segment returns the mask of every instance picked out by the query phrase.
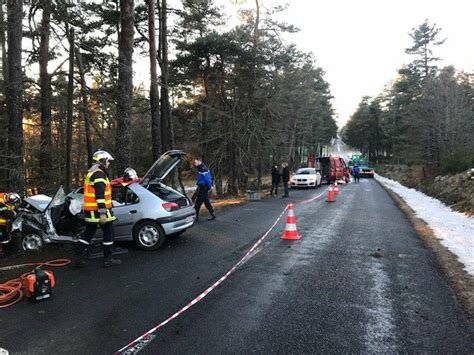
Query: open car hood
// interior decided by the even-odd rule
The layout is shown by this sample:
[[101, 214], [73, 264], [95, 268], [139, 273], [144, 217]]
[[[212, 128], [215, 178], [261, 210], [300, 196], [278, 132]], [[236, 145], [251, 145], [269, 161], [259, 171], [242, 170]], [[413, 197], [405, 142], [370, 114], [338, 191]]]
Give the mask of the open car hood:
[[25, 198], [25, 202], [26, 202], [41, 212], [43, 212], [65, 202], [65, 193], [62, 185], [56, 192], [52, 198], [48, 196], [41, 194], [36, 195]]
[[160, 181], [164, 179], [185, 157], [186, 153], [180, 150], [172, 150], [163, 154], [151, 167], [142, 179], [140, 183], [143, 185], [148, 185], [151, 181], [156, 180]]
[[38, 195], [31, 196], [26, 198], [25, 199], [24, 201], [36, 209], [41, 212], [44, 212], [52, 200], [51, 197], [42, 194], [38, 194]]

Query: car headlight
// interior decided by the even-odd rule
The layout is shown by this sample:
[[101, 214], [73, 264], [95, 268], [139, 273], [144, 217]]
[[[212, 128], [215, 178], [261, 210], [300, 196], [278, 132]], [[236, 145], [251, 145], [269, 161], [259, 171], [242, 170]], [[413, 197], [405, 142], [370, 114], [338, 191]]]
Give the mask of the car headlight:
[[21, 231], [22, 227], [22, 220], [20, 219], [15, 220], [12, 224], [11, 229], [12, 232], [17, 231]]

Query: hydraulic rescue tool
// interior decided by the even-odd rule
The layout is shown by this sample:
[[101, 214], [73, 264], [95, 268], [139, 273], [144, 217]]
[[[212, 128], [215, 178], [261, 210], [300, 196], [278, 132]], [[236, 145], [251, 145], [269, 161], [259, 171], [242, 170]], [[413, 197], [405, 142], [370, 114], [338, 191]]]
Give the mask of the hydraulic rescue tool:
[[53, 273], [54, 272], [42, 270], [39, 266], [30, 273], [25, 275], [22, 279], [22, 289], [26, 297], [32, 301], [38, 301], [50, 298], [52, 294], [52, 289], [55, 285], [55, 279]]
[[3, 268], [3, 269], [7, 269], [19, 267], [33, 266], [36, 268], [29, 272], [25, 273], [18, 278], [10, 280], [4, 283], [0, 283], [0, 309], [11, 306], [17, 303], [25, 296], [31, 301], [38, 301], [51, 298], [52, 293], [52, 289], [55, 285], [55, 278], [52, 271], [41, 269], [44, 267], [57, 267], [66, 266], [72, 262], [68, 259], [57, 259], [46, 262], [38, 263], [32, 263], [15, 266], [15, 265]]

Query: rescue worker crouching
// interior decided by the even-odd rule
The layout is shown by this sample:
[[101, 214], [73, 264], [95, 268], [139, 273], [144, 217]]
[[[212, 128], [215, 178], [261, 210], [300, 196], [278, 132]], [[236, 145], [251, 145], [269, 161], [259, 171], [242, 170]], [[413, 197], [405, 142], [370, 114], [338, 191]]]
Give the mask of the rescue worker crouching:
[[21, 204], [22, 200], [19, 194], [10, 192], [11, 193], [0, 193], [0, 255], [5, 253], [6, 248], [7, 244], [9, 244], [11, 239], [10, 235], [11, 231], [11, 225], [12, 221], [16, 215], [16, 210], [19, 206]]
[[112, 208], [112, 189], [107, 170], [113, 158], [107, 151], [96, 151], [93, 156], [94, 165], [89, 170], [85, 178], [84, 185], [84, 198], [83, 202], [84, 216], [86, 227], [84, 234], [79, 240], [76, 249], [76, 254], [75, 265], [78, 267], [84, 266], [86, 262], [86, 254], [91, 241], [96, 233], [98, 224], [103, 232], [103, 247], [104, 259], [103, 263], [104, 267], [108, 267], [121, 264], [121, 260], [112, 258], [112, 247], [114, 239], [114, 231], [113, 222], [116, 218], [113, 213]]

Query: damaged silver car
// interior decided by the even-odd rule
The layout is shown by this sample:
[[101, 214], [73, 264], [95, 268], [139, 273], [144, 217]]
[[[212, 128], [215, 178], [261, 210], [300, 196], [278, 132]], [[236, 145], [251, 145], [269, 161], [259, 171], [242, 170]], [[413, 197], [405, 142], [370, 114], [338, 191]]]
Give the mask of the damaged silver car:
[[[154, 250], [160, 247], [168, 235], [179, 235], [194, 225], [196, 213], [188, 197], [165, 184], [164, 180], [186, 156], [185, 152], [178, 150], [174, 150], [165, 153], [155, 162], [143, 178], [131, 181], [125, 182], [121, 178], [111, 181], [112, 187], [113, 210], [118, 219], [114, 223], [115, 241], [122, 241], [133, 240], [140, 249], [147, 250]], [[14, 221], [14, 230], [18, 245], [23, 251], [38, 250], [45, 244], [69, 242], [76, 242], [82, 231], [83, 222], [78, 223], [77, 217], [73, 219], [74, 230], [66, 230], [71, 217], [81, 216], [77, 211], [77, 204], [82, 204], [83, 188], [81, 187], [65, 197], [61, 187], [53, 199], [44, 195], [33, 196], [28, 198], [28, 202], [31, 209], [30, 213], [24, 212], [20, 218]], [[92, 243], [99, 243], [102, 238], [101, 233], [97, 233]], [[63, 213], [55, 213], [55, 210], [65, 211], [69, 220], [64, 221]]]

